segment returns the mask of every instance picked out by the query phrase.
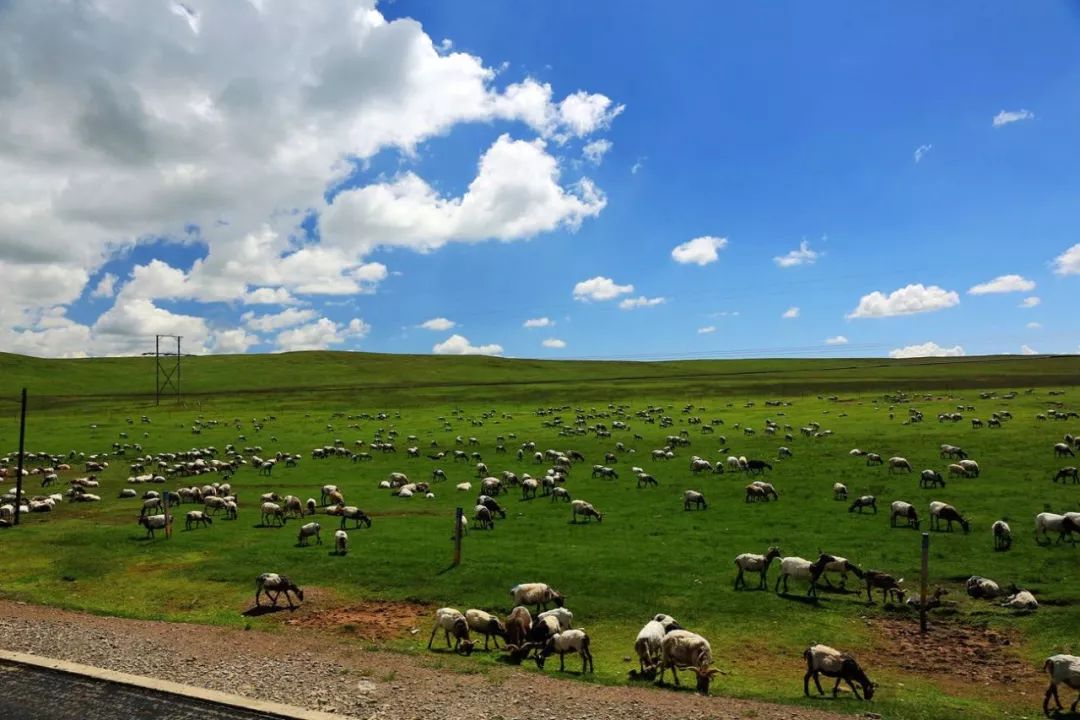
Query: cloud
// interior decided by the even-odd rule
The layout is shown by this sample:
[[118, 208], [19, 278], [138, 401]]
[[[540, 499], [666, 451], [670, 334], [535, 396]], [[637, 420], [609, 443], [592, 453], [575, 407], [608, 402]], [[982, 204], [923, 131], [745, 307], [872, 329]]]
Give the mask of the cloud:
[[1022, 301], [1018, 307], [1028, 309], [1033, 308], [1041, 304], [1041, 299], [1036, 296], [1028, 296]]
[[437, 317], [428, 320], [420, 324], [419, 327], [425, 329], [435, 331], [445, 331], [456, 327], [457, 323], [446, 318], [442, 317]]
[[925, 144], [918, 147], [914, 152], [914, 162], [919, 163], [924, 156], [932, 149], [933, 145], [931, 144]]
[[434, 354], [449, 355], [499, 355], [503, 353], [502, 345], [494, 344], [475, 346], [471, 345], [467, 338], [457, 334], [454, 334], [445, 341], [434, 345], [432, 351]]
[[954, 291], [948, 291], [933, 285], [927, 287], [921, 284], [911, 284], [894, 291], [887, 296], [879, 291], [875, 291], [861, 298], [857, 307], [845, 317], [850, 319], [857, 318], [886, 317], [931, 312], [955, 306], [959, 303], [959, 295]]
[[633, 292], [634, 288], [633, 284], [623, 285], [617, 285], [612, 279], [602, 276], [598, 276], [579, 282], [574, 286], [573, 293], [574, 299], [580, 301], [606, 301], [611, 300], [621, 295]]
[[717, 329], [715, 326], [705, 326], [697, 329], [697, 334], [708, 334], [715, 333]]
[[775, 264], [782, 268], [786, 268], [804, 265], [814, 264], [821, 253], [812, 250], [807, 240], [801, 241], [798, 249], [793, 250], [782, 256], [778, 256], [773, 258]]
[[370, 330], [370, 326], [360, 318], [354, 318], [346, 325], [339, 324], [325, 317], [321, 317], [316, 322], [289, 329], [278, 334], [276, 338], [277, 350], [284, 351], [320, 350], [335, 345], [340, 345], [351, 339], [358, 340], [366, 336]]
[[1069, 248], [1053, 260], [1053, 271], [1057, 274], [1063, 276], [1080, 274], [1080, 242]]
[[542, 345], [547, 348], [557, 349], [561, 349], [566, 348], [567, 344], [564, 340], [556, 338], [549, 338], [542, 341]]
[[611, 141], [604, 139], [598, 139], [587, 144], [583, 148], [583, 156], [589, 161], [594, 164], [599, 165], [605, 155], [614, 145]]
[[550, 327], [555, 325], [555, 322], [546, 317], [536, 318], [528, 319], [523, 323], [523, 327], [529, 329]]
[[240, 354], [244, 353], [253, 346], [261, 342], [259, 337], [248, 333], [242, 329], [219, 330], [214, 336], [213, 352], [227, 354]]
[[712, 314], [712, 317], [722, 318], [723, 317], [736, 317], [740, 315], [740, 311], [721, 311]]
[[1021, 347], [1020, 352], [1023, 355], [1036, 355], [1040, 354], [1039, 352], [1024, 343]]
[[993, 117], [992, 124], [995, 128], [1019, 121], [1031, 119], [1035, 117], [1034, 113], [1025, 109], [1021, 109], [1016, 111], [1007, 111], [1003, 110]]
[[792, 306], [783, 313], [781, 317], [784, 319], [797, 319], [800, 315], [800, 307]]
[[284, 288], [280, 287], [275, 288], [265, 287], [260, 287], [246, 293], [241, 300], [246, 304], [252, 305], [257, 304], [270, 304], [289, 305], [296, 304], [297, 300]]
[[246, 312], [240, 318], [248, 328], [257, 332], [271, 332], [294, 326], [318, 318], [318, 313], [311, 309], [302, 309], [288, 308], [276, 314], [257, 315], [253, 312]]
[[110, 298], [114, 296], [114, 287], [117, 277], [111, 273], [107, 273], [102, 276], [97, 285], [91, 294], [91, 298]]
[[842, 335], [826, 338], [824, 342], [827, 345], [841, 345], [848, 344], [849, 341], [848, 338]]
[[940, 346], [932, 341], [917, 345], [912, 345], [892, 350], [888, 355], [892, 358], [940, 357], [957, 357], [966, 355], [964, 350], [959, 344], [950, 348]]
[[1033, 290], [1036, 286], [1036, 283], [1019, 275], [1013, 274], [1000, 276], [988, 282], [976, 285], [968, 290], [968, 294], [975, 295], [1016, 292], [1025, 292]]
[[1033, 321], [1026, 324], [1026, 329], [1041, 329], [1042, 327], [1041, 323]]
[[727, 239], [713, 236], [702, 236], [676, 246], [671, 253], [672, 259], [681, 264], [695, 264], [701, 266], [709, 264], [718, 260], [718, 251], [726, 247], [728, 243]]
[[630, 310], [648, 307], [652, 307], [666, 303], [666, 298], [660, 297], [649, 298], [644, 296], [640, 296], [636, 298], [626, 298], [619, 303], [619, 308], [623, 310]]
[[638, 157], [630, 168], [630, 172], [633, 176], [637, 174], [642, 170], [644, 166], [644, 162], [646, 158], [642, 157]]

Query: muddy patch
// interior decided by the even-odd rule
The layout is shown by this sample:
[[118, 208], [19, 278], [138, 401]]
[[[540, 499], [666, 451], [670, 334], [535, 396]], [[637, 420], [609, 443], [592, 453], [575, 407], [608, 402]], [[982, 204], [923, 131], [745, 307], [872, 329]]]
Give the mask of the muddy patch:
[[981, 685], [1000, 685], [1016, 683], [1037, 684], [1042, 680], [1036, 667], [1019, 657], [1014, 647], [1018, 637], [1010, 632], [939, 620], [932, 623], [926, 636], [920, 634], [918, 625], [908, 620], [875, 619], [866, 623], [885, 640], [885, 646], [873, 662], [895, 667], [926, 677], [946, 678]]
[[336, 632], [372, 642], [383, 642], [419, 632], [424, 628], [430, 626], [433, 608], [423, 604], [404, 602], [368, 601], [353, 605], [320, 610], [314, 607], [310, 612], [299, 613], [285, 620], [285, 624], [290, 626]]

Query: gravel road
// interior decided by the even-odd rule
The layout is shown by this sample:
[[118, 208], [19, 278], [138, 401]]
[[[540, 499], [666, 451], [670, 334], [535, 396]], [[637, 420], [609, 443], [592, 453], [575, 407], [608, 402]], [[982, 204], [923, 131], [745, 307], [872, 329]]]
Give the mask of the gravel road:
[[835, 720], [841, 716], [821, 711], [645, 688], [587, 685], [501, 666], [475, 674], [438, 668], [445, 660], [436, 654], [412, 655], [394, 652], [365, 650], [356, 642], [319, 630], [284, 627], [281, 632], [248, 631], [199, 625], [133, 620], [96, 616], [0, 600], [0, 647], [242, 695], [356, 717], [389, 720], [437, 717], [457, 719], [560, 720], [715, 718], [721, 720], [752, 717], [761, 720]]

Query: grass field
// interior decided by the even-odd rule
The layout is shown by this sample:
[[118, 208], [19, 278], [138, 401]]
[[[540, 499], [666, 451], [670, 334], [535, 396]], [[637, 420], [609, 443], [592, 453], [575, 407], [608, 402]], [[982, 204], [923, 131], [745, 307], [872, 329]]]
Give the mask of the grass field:
[[[50, 514], [27, 516], [23, 527], [0, 534], [0, 596], [117, 615], [276, 628], [280, 615], [246, 618], [256, 574], [274, 569], [342, 604], [371, 598], [509, 611], [508, 589], [517, 582], [542, 581], [558, 587], [593, 640], [597, 683], [625, 683], [636, 630], [656, 612], [665, 612], [710, 639], [721, 675], [713, 692], [801, 704], [802, 650], [813, 641], [853, 650], [881, 686], [871, 708], [889, 718], [991, 718], [1036, 712], [1045, 684], [1036, 671], [1048, 653], [1080, 651], [1080, 549], [1067, 545], [1037, 546], [1032, 538], [1032, 517], [1043, 510], [1080, 510], [1080, 487], [1050, 482], [1060, 465], [1050, 449], [1067, 432], [1080, 433], [1080, 422], [1036, 421], [1052, 401], [1074, 410], [1080, 357], [983, 358], [957, 361], [795, 360], [600, 363], [304, 353], [273, 356], [185, 358], [183, 404], [153, 407], [153, 359], [49, 361], [0, 354], [0, 450], [17, 446], [17, 389], [30, 388], [27, 450], [55, 453], [109, 451], [115, 442], [141, 443], [146, 454], [228, 444], [303, 454], [299, 468], [277, 467], [270, 479], [244, 467], [232, 480], [241, 501], [240, 520], [186, 533], [180, 522], [172, 540], [147, 541], [134, 521], [140, 501], [116, 499], [129, 474], [121, 457], [103, 474], [100, 505], [66, 504]], [[966, 682], [958, 673], [919, 674], [891, 646], [892, 631], [918, 619], [902, 608], [882, 608], [853, 593], [824, 593], [818, 603], [807, 602], [798, 582], [787, 597], [770, 592], [734, 591], [734, 555], [778, 545], [785, 554], [814, 558], [820, 548], [905, 578], [909, 590], [917, 589], [920, 533], [889, 528], [888, 503], [896, 498], [913, 502], [925, 517], [930, 499], [949, 501], [974, 521], [972, 534], [932, 532], [930, 582], [948, 587], [956, 605], [932, 619], [981, 637], [989, 631], [1012, 640], [992, 656], [1021, 661], [1028, 672], [1009, 685], [991, 668], [986, 682]], [[508, 519], [465, 538], [463, 565], [449, 570], [451, 517], [458, 504], [470, 512], [477, 493], [454, 493], [454, 483], [476, 479], [472, 464], [405, 457], [409, 434], [426, 453], [431, 440], [453, 450], [455, 436], [475, 436], [490, 471], [542, 474], [546, 467], [513, 454], [520, 442], [585, 453], [566, 487], [604, 512], [603, 522], [571, 524], [567, 505], [505, 495]], [[372, 529], [351, 531], [351, 552], [344, 559], [331, 555], [332, 544], [296, 548], [296, 522], [281, 529], [258, 528], [257, 494], [268, 491], [316, 498], [323, 483], [334, 483], [375, 518]], [[770, 460], [780, 502], [746, 504], [742, 473], [693, 476], [688, 467], [691, 454], [715, 461], [731, 453]], [[1019, 615], [964, 597], [962, 582], [973, 573], [1029, 588], [1043, 605], [1035, 614]], [[397, 453], [362, 463], [309, 459], [313, 447], [372, 439], [377, 428], [398, 430]], [[946, 469], [937, 449], [943, 441], [964, 447], [982, 466], [981, 478], [955, 480], [939, 491], [918, 489], [920, 468]], [[433, 498], [398, 499], [376, 486], [393, 470], [426, 481], [437, 466], [450, 476]], [[601, 439], [588, 435], [559, 436], [554, 415], [571, 428], [579, 408], [592, 424], [623, 419], [630, 427]], [[878, 497], [878, 515], [851, 513], [829, 490], [835, 481]], [[847, 454], [852, 447], [911, 459], [915, 474], [893, 474]], [[588, 470], [620, 441], [637, 452], [620, 454], [617, 481], [592, 479]], [[999, 517], [1010, 521], [1017, 539], [1011, 552], [994, 553], [988, 526]], [[648, 453], [685, 428], [692, 442], [667, 463], [649, 460]], [[967, 419], [1007, 408], [1015, 418], [1000, 429], [973, 429]], [[688, 487], [703, 491], [711, 504], [705, 512], [683, 512], [680, 495]], [[674, 427], [647, 424], [633, 413], [651, 404], [663, 406]], [[923, 651], [962, 666], [969, 656], [939, 645], [931, 634]], [[629, 468], [638, 464], [659, 478], [660, 487], [638, 490]], [[763, 433], [765, 418], [795, 427], [793, 442]], [[445, 661], [451, 667], [470, 670], [498, 660], [483, 654]], [[428, 627], [417, 636], [393, 641], [398, 650], [424, 652]], [[711, 437], [686, 421], [691, 415], [724, 420]], [[936, 413], [974, 404], [961, 423], [938, 423]], [[885, 392], [911, 391], [890, 421]], [[805, 439], [797, 429], [815, 420], [833, 436]], [[829, 706], [843, 712], [865, 712], [867, 706], [847, 699]], [[979, 398], [981, 389], [1020, 393], [1012, 400]], [[903, 425], [909, 406], [925, 412], [926, 422]], [[193, 436], [191, 428], [197, 418], [222, 422]], [[390, 413], [386, 420], [349, 420], [348, 415]], [[790, 446], [795, 458], [775, 461], [778, 446]], [[328, 541], [337, 520], [320, 516]], [[496, 437], [502, 435], [510, 453], [495, 454]], [[167, 488], [208, 480], [176, 478]], [[765, 399], [788, 401], [790, 407], [765, 407]], [[274, 416], [257, 432], [251, 421]], [[543, 418], [536, 409], [566, 408]], [[746, 437], [736, 423], [758, 431]]]

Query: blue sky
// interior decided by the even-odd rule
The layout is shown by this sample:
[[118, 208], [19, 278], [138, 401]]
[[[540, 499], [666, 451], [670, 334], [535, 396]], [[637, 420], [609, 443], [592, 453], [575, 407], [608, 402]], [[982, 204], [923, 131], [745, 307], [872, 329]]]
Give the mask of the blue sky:
[[[1070, 353], [1080, 349], [1074, 299], [1080, 286], [1080, 143], [1080, 10], [1071, 3], [727, 4], [352, 2], [292, 5], [269, 1], [157, 3], [110, 0], [82, 13], [16, 1], [0, 8], [0, 131], [0, 271], [12, 279], [12, 300], [0, 314], [0, 349], [42, 355], [139, 353], [156, 332], [182, 332], [196, 352], [259, 352], [322, 347], [390, 352], [486, 352], [518, 357], [674, 357]], [[63, 61], [45, 62], [52, 41]]]

